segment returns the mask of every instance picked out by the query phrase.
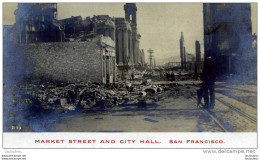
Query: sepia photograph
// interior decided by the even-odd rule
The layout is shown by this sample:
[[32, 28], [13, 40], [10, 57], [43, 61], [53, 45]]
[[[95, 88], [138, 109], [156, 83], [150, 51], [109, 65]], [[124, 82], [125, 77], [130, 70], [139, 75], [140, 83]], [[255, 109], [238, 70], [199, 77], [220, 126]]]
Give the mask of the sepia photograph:
[[[238, 134], [251, 139], [249, 147], [254, 148], [257, 142], [257, 11], [257, 3], [81, 3], [5, 3], [3, 5], [3, 127], [4, 141], [8, 139], [4, 146], [12, 147], [13, 136], [38, 133], [49, 135], [63, 133], [100, 133], [104, 134], [147, 133], [169, 134], [174, 133], [187, 133], [200, 135], [227, 134], [232, 137]], [[167, 143], [204, 144], [218, 143], [218, 146], [237, 143], [224, 139], [220, 136], [214, 139], [202, 138], [184, 139], [170, 139]], [[51, 143], [51, 137], [33, 138], [33, 145]], [[138, 141], [144, 143], [165, 145], [159, 140], [149, 138]], [[79, 139], [67, 142], [82, 143]], [[254, 134], [250, 137], [245, 133]], [[238, 135], [236, 139], [242, 138]]]

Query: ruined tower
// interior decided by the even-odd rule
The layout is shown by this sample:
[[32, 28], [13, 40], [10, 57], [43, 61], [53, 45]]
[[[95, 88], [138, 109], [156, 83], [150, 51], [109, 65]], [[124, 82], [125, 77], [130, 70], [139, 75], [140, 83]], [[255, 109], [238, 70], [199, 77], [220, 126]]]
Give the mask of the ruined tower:
[[185, 54], [184, 39], [183, 32], [181, 32], [180, 43], [180, 51], [181, 65], [182, 70], [183, 69], [185, 64]]
[[127, 65], [133, 62], [132, 43], [132, 32], [130, 24], [123, 18], [115, 18], [116, 32], [116, 44], [117, 64], [121, 66], [126, 65]]
[[134, 65], [138, 65], [139, 59], [139, 41], [142, 35], [138, 34], [137, 27], [137, 8], [135, 3], [127, 3], [124, 5], [125, 15], [125, 20], [130, 23], [132, 31], [132, 50], [133, 52], [131, 57], [133, 57], [133, 63]]
[[136, 16], [137, 8], [135, 3], [127, 3], [124, 5], [125, 15], [125, 20], [129, 22], [130, 22], [131, 26], [135, 28], [137, 27], [137, 18]]

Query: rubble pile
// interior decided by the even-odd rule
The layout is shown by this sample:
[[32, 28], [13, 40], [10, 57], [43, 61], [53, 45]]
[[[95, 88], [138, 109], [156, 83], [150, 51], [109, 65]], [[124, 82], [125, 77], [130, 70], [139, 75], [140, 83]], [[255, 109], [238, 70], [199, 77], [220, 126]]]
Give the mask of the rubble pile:
[[73, 110], [87, 111], [98, 107], [104, 109], [119, 105], [130, 104], [145, 105], [147, 101], [154, 102], [170, 96], [177, 98], [179, 96], [187, 96], [185, 97], [193, 96], [197, 87], [195, 84], [185, 85], [176, 82], [170, 83], [159, 83], [153, 84], [150, 78], [144, 82], [140, 83], [126, 82], [119, 82], [110, 84], [88, 83], [56, 83], [29, 84], [25, 86], [20, 85], [16, 85], [14, 90], [16, 90], [15, 95], [23, 95], [21, 98], [17, 97], [21, 102], [21, 106], [37, 106], [44, 110], [53, 110], [56, 112], [65, 112]]
[[[155, 81], [151, 79], [145, 79], [141, 80], [137, 79], [138, 80], [116, 82], [108, 84], [92, 83], [84, 83], [80, 82], [76, 83], [48, 82], [32, 82], [27, 84], [23, 83], [10, 86], [4, 86], [9, 88], [10, 93], [4, 93], [8, 95], [8, 105], [6, 102], [4, 110], [5, 109], [8, 116], [8, 121], [10, 124], [8, 130], [15, 124], [15, 126], [23, 126], [21, 130], [26, 130], [30, 131], [39, 129], [35, 128], [36, 124], [40, 124], [43, 126], [53, 120], [57, 121], [60, 117], [73, 114], [84, 113], [96, 113], [110, 110], [111, 109], [116, 106], [120, 107], [125, 106], [135, 106], [140, 109], [149, 109], [149, 107], [156, 107], [163, 101], [168, 98], [174, 98], [184, 97], [188, 99], [196, 96], [196, 91], [200, 86], [199, 80], [195, 83], [191, 81], [190, 82], [164, 81]], [[30, 128], [25, 128], [26, 126], [30, 126]], [[6, 88], [5, 91], [9, 91]], [[46, 127], [40, 127], [41, 129]]]
[[[140, 80], [125, 81], [108, 84], [90, 83], [73, 83], [35, 82], [27, 84], [24, 83], [19, 85], [10, 86], [11, 93], [10, 98], [10, 102], [5, 109], [8, 109], [8, 115], [10, 123], [15, 124], [24, 124], [21, 126], [29, 126], [26, 124], [35, 120], [46, 121], [50, 120], [52, 116], [54, 117], [61, 116], [65, 114], [84, 113], [91, 113], [99, 111], [107, 111], [111, 109], [115, 106], [126, 106], [130, 105], [139, 108], [149, 108], [150, 106], [154, 107], [158, 106], [159, 102], [170, 97], [176, 99], [180, 97], [191, 98], [196, 96], [196, 91], [200, 86], [200, 82], [195, 83], [193, 82], [182, 82], [154, 81], [150, 79]], [[18, 122], [15, 117], [18, 117], [23, 115], [24, 122]]]

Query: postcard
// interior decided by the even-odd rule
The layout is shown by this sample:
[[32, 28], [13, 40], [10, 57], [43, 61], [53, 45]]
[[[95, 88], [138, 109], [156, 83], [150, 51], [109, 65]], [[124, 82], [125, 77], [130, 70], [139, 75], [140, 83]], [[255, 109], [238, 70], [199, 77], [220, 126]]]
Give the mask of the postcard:
[[21, 2], [17, 3], [3, 3], [3, 138], [2, 145], [3, 149], [52, 149], [119, 148], [133, 148], [210, 149], [245, 148], [243, 156], [248, 155], [252, 156], [257, 155], [249, 150], [257, 148], [257, 16], [257, 3], [73, 3], [31, 3]]

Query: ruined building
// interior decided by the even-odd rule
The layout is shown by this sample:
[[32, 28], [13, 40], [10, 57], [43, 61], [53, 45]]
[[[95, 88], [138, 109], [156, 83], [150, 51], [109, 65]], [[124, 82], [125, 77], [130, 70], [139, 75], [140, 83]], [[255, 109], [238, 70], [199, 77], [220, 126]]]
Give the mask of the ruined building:
[[217, 71], [218, 75], [229, 74], [246, 75], [245, 77], [252, 73], [256, 74], [256, 55], [252, 51], [252, 33], [251, 10], [251, 5], [248, 3], [203, 3], [204, 37], [204, 45], [205, 49], [204, 59], [210, 56], [216, 61]]
[[186, 61], [189, 62], [195, 61], [195, 57], [194, 54], [190, 53], [186, 53]]
[[[112, 18], [106, 15], [96, 16], [92, 18], [88, 17], [85, 20], [80, 17], [73, 17], [61, 20], [56, 20], [57, 10], [57, 4], [53, 3], [24, 3], [18, 4], [18, 8], [15, 12], [16, 21], [13, 27], [14, 46], [8, 49], [9, 54], [16, 54], [25, 55], [22, 59], [26, 71], [30, 71], [29, 75], [34, 74], [34, 76], [48, 78], [53, 80], [74, 81], [85, 81], [105, 83], [111, 83], [115, 81], [116, 77], [116, 66], [115, 31], [115, 24]], [[10, 35], [6, 32], [4, 38]]]
[[23, 3], [18, 5], [18, 9], [15, 11], [16, 19], [15, 27], [16, 37], [16, 42], [19, 43], [51, 42], [68, 41], [84, 41], [89, 38], [92, 38], [98, 35], [109, 36], [116, 44], [116, 61], [119, 66], [124, 65], [143, 65], [144, 63], [142, 59], [144, 59], [142, 52], [139, 47], [140, 40], [141, 36], [137, 30], [137, 15], [136, 17], [137, 9], [136, 4], [132, 3], [128, 3], [124, 5], [125, 14], [125, 18], [112, 18], [107, 15], [101, 15], [95, 16], [91, 18], [87, 16], [84, 20], [81, 16], [72, 17], [64, 19], [58, 20], [56, 19], [57, 11], [57, 3]]
[[58, 25], [55, 25], [54, 20], [56, 19], [57, 13], [57, 4], [53, 3], [18, 3], [18, 8], [15, 12], [15, 19], [16, 21], [14, 25], [15, 39], [15, 43], [24, 43], [45, 42], [49, 42], [62, 41], [62, 31], [61, 33], [62, 28]]
[[[83, 18], [79, 16], [58, 20], [56, 19], [58, 11], [56, 3], [20, 3], [17, 10], [15, 11], [16, 23], [14, 24], [13, 31], [14, 43], [19, 44], [39, 43], [62, 42], [67, 43], [76, 41], [81, 42], [90, 43], [91, 39], [101, 36], [105, 37], [109, 37], [111, 42], [112, 40], [115, 45], [109, 45], [113, 43], [106, 40], [109, 44], [101, 46], [105, 48], [108, 46], [114, 48], [111, 52], [115, 53], [115, 64], [118, 70], [127, 71], [124, 69], [129, 69], [133, 67], [143, 66], [145, 62], [144, 53], [139, 47], [141, 35], [137, 32], [137, 8], [135, 3], [128, 3], [124, 5], [125, 14], [125, 18], [112, 18], [107, 15], [98, 15], [96, 16]], [[113, 56], [105, 59], [112, 61]], [[108, 56], [114, 55], [112, 54]]]
[[181, 32], [180, 43], [180, 52], [181, 64], [181, 68], [184, 69], [186, 68], [186, 55], [185, 50], [184, 39], [183, 32]]

